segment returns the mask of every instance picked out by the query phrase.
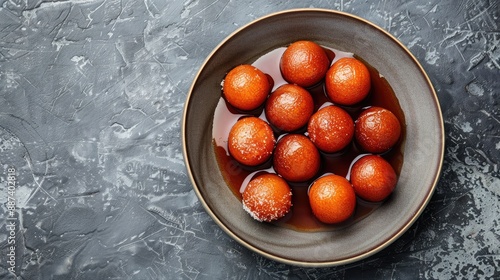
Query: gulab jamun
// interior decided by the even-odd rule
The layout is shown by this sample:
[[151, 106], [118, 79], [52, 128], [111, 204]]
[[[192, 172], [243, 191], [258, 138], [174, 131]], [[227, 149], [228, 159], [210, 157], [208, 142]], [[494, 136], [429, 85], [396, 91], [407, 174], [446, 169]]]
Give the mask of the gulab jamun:
[[273, 131], [269, 124], [260, 118], [254, 117], [243, 117], [234, 124], [230, 131], [228, 141], [228, 149], [233, 158], [242, 164], [250, 166], [256, 166], [262, 164], [268, 160], [272, 155], [275, 143], [275, 139]]
[[350, 106], [360, 102], [367, 97], [371, 87], [371, 80], [369, 70], [364, 64], [364, 63], [355, 58], [349, 57], [344, 57], [335, 62], [327, 71], [325, 79], [325, 89], [328, 96], [335, 104], [345, 105]]
[[330, 64], [330, 61], [325, 51], [321, 46], [314, 42], [305, 40], [301, 40], [293, 43], [288, 46], [282, 55], [280, 62], [280, 67], [283, 78], [288, 82], [294, 84], [307, 88], [317, 84], [324, 78]]
[[309, 121], [307, 129], [308, 135], [312, 142], [322, 151], [328, 153], [332, 153], [340, 151], [351, 143], [354, 133], [354, 122], [349, 114], [343, 109], [337, 106], [330, 105], [320, 109], [315, 113], [312, 116]]
[[382, 157], [378, 155], [366, 155], [357, 160], [352, 166], [350, 173], [350, 180], [356, 194], [361, 198], [367, 201], [374, 202], [379, 202], [384, 200], [392, 193], [396, 186], [397, 182], [397, 176], [392, 166]]
[[277, 175], [272, 173], [265, 173], [267, 174], [260, 175], [250, 181], [242, 193], [242, 201], [244, 210], [248, 213], [255, 219], [259, 221], [270, 222], [281, 218], [289, 212], [292, 205], [292, 193], [288, 184], [284, 179]]
[[306, 125], [314, 110], [314, 102], [312, 97], [307, 90], [297, 85], [291, 84], [284, 84], [271, 93], [265, 105], [265, 112], [267, 120], [278, 129], [285, 132], [295, 131]]
[[399, 140], [401, 132], [401, 126], [397, 117], [389, 110], [379, 107], [370, 107], [361, 112], [355, 122], [355, 137], [356, 141], [363, 150], [372, 153], [382, 153], [387, 151], [393, 147], [397, 142]]
[[291, 182], [304, 182], [314, 177], [320, 169], [320, 155], [314, 144], [305, 136], [301, 134], [288, 134], [279, 139], [274, 151], [273, 164], [275, 171], [285, 179]]
[[353, 215], [356, 205], [356, 196], [353, 188], [350, 182], [345, 178], [341, 176], [333, 174], [329, 174], [319, 178], [312, 183], [308, 192], [309, 199], [312, 211], [315, 217], [322, 222], [330, 224], [335, 223], [339, 223], [345, 221]]
[[271, 78], [256, 67], [251, 65], [244, 64], [235, 67], [228, 72], [223, 81], [222, 86], [223, 94], [227, 102], [236, 108], [243, 111], [250, 111], [256, 109], [264, 103], [272, 89], [273, 83]]

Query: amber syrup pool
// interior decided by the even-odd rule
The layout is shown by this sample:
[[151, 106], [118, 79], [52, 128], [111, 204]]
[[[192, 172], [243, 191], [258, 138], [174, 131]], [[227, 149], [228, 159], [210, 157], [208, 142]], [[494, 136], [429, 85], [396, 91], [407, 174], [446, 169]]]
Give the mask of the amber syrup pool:
[[[328, 173], [333, 173], [348, 178], [351, 165], [363, 154], [353, 141], [349, 146], [342, 151], [334, 154], [326, 154], [321, 152], [321, 168], [316, 177], [307, 182], [299, 183], [289, 183], [293, 193], [292, 200], [293, 205], [291, 211], [283, 218], [273, 223], [279, 226], [301, 231], [318, 231], [333, 230], [350, 225], [362, 219], [371, 213], [383, 203], [372, 203], [364, 201], [358, 198], [355, 212], [350, 219], [340, 224], [330, 225], [322, 223], [315, 218], [310, 207], [307, 193], [309, 185], [317, 178]], [[263, 172], [275, 173], [272, 164], [272, 159], [260, 166], [251, 167], [240, 164], [229, 155], [227, 144], [230, 129], [239, 118], [252, 115], [267, 121], [264, 113], [263, 106], [251, 112], [242, 112], [235, 109], [221, 97], [214, 113], [213, 126], [213, 139], [214, 149], [219, 168], [225, 181], [236, 197], [241, 201], [244, 188], [253, 177]], [[355, 57], [364, 62], [370, 71], [371, 79], [371, 89], [367, 98], [354, 106], [342, 106], [351, 116], [355, 120], [363, 109], [370, 106], [377, 106], [385, 108], [393, 112], [399, 120], [402, 126], [401, 136], [397, 144], [389, 151], [382, 155], [393, 167], [399, 177], [403, 161], [403, 147], [406, 131], [404, 115], [394, 91], [384, 77], [374, 68], [361, 58], [349, 53], [333, 49], [325, 48], [328, 54], [332, 64], [342, 57]], [[286, 83], [280, 74], [279, 61], [286, 47], [280, 47], [260, 57], [252, 64], [270, 76], [274, 80], [273, 90]], [[331, 103], [326, 96], [323, 83], [307, 89], [311, 94], [315, 102], [315, 111], [322, 107]], [[280, 138], [284, 133], [274, 130], [276, 139]], [[306, 134], [306, 127], [292, 133]]]

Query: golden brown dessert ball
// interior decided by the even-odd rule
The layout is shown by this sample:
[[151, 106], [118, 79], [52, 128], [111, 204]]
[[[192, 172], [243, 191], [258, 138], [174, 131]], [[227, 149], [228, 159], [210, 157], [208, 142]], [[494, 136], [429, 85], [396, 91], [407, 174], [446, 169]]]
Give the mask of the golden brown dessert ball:
[[327, 153], [332, 153], [340, 151], [346, 147], [347, 145], [351, 143], [354, 133], [354, 123], [350, 115], [343, 109], [337, 106], [331, 105], [319, 109], [316, 113], [315, 112], [309, 121], [307, 130], [309, 138], [319, 149]]
[[328, 223], [330, 224], [343, 222], [352, 216], [355, 210], [356, 204], [356, 196], [353, 188], [350, 182], [345, 178], [341, 176], [333, 174], [328, 174], [317, 179], [311, 186], [308, 193], [310, 203], [314, 216], [324, 223]]
[[229, 151], [233, 158], [244, 165], [253, 166], [259, 165], [267, 161], [272, 155], [275, 142], [274, 134], [269, 124], [263, 120], [256, 117], [244, 117], [236, 122], [231, 129], [229, 134], [228, 145]]
[[361, 147], [364, 150], [371, 153], [382, 153], [387, 151], [395, 145], [400, 138], [401, 130], [401, 126], [397, 117], [389, 110], [379, 107], [370, 107], [361, 113], [355, 122], [355, 138], [357, 142]]
[[333, 64], [326, 73], [325, 84], [325, 88], [328, 96], [335, 104], [346, 105], [353, 105], [362, 101], [369, 93], [371, 86], [371, 80], [368, 68], [360, 61], [354, 58], [348, 57], [340, 59]]
[[305, 136], [301, 134], [287, 134], [280, 139], [276, 145], [274, 153], [273, 162], [274, 168], [278, 174], [288, 181], [293, 182], [304, 182], [314, 177], [319, 170], [321, 162], [320, 161], [320, 155], [314, 144]]
[[242, 196], [243, 208], [255, 219], [259, 221], [270, 222], [281, 218], [289, 212], [292, 205], [292, 192], [287, 182], [278, 175], [270, 173], [266, 173], [251, 180], [244, 190]]
[[238, 109], [245, 111], [254, 110], [263, 104], [272, 89], [272, 79], [267, 75], [257, 68], [251, 65], [244, 64], [237, 66], [228, 72], [223, 82], [222, 89], [225, 99], [233, 106]]
[[297, 41], [288, 46], [281, 57], [280, 64], [281, 73], [283, 77], [287, 82], [301, 86], [306, 88], [317, 84], [324, 78], [327, 70], [328, 70], [330, 62], [328, 57], [323, 48], [314, 42], [305, 40]]
[[378, 155], [368, 155], [362, 157], [353, 164], [350, 174], [350, 180], [357, 195], [362, 199], [373, 202], [378, 202], [387, 198], [393, 191], [397, 183], [397, 176], [391, 165], [385, 159]]
[[266, 103], [265, 110], [267, 120], [278, 129], [282, 131], [288, 132], [296, 130], [306, 125], [314, 110], [314, 102], [312, 97], [308, 91], [298, 85], [290, 84], [284, 84], [271, 93]]

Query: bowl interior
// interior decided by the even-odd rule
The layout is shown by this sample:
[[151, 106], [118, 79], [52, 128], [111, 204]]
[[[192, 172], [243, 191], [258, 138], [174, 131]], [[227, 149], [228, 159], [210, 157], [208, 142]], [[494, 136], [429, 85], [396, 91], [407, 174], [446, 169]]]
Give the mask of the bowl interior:
[[[442, 163], [444, 144], [443, 122], [437, 97], [427, 76], [415, 58], [393, 37], [373, 24], [352, 15], [330, 10], [301, 9], [276, 13], [259, 19], [241, 28], [224, 40], [209, 56], [193, 82], [186, 103], [183, 121], [183, 142], [185, 161], [195, 190], [203, 206], [221, 228], [233, 238], [248, 248], [269, 258], [286, 263], [305, 266], [326, 266], [343, 264], [359, 260], [383, 249], [408, 229], [428, 203], [438, 179]], [[367, 217], [348, 227], [332, 231], [316, 232], [301, 232], [254, 221], [242, 208], [241, 204], [226, 184], [219, 170], [215, 157], [212, 140], [212, 121], [214, 110], [220, 97], [220, 84], [228, 70], [239, 64], [252, 62], [265, 53], [275, 48], [285, 46], [296, 40], [311, 40], [328, 47], [357, 54], [380, 72], [388, 80], [397, 96], [406, 119], [406, 141], [404, 151], [404, 161], [397, 187], [390, 199]]]

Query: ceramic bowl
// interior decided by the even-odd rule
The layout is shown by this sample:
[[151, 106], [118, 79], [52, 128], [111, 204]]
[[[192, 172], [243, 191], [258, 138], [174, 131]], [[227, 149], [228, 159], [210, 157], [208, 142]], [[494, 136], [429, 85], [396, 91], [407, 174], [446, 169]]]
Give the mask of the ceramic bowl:
[[[397, 239], [415, 222], [430, 200], [437, 183], [442, 165], [444, 149], [444, 131], [440, 105], [430, 80], [417, 60], [403, 44], [381, 28], [359, 17], [334, 10], [312, 9], [294, 9], [271, 14], [258, 19], [240, 28], [226, 38], [210, 53], [197, 74], [187, 96], [182, 123], [183, 150], [187, 171], [200, 202], [216, 223], [232, 238], [249, 249], [267, 258], [287, 264], [310, 267], [334, 266], [359, 261], [382, 250]], [[292, 229], [255, 221], [242, 209], [242, 204], [226, 184], [218, 167], [214, 151], [212, 132], [214, 111], [221, 96], [221, 82], [228, 70], [239, 64], [252, 62], [264, 54], [276, 48], [285, 46], [297, 40], [311, 40], [327, 47], [351, 52], [358, 55], [375, 68], [387, 79], [396, 94], [406, 119], [406, 139], [404, 145], [404, 161], [397, 186], [390, 199], [365, 218], [351, 225], [336, 230], [311, 232]]]

